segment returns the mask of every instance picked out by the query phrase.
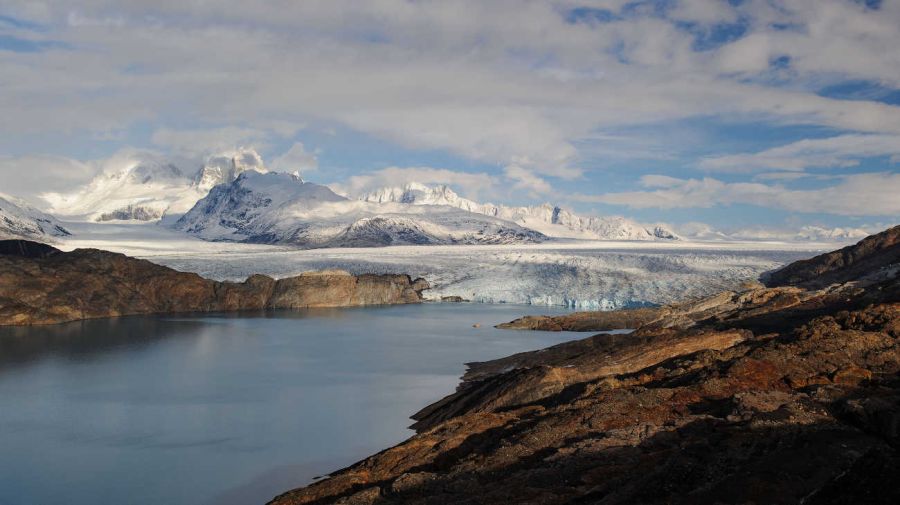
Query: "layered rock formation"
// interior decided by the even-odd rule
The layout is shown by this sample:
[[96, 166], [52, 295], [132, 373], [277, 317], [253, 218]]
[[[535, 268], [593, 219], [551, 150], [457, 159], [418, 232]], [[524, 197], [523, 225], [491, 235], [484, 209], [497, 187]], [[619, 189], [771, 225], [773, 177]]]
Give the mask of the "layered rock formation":
[[[631, 335], [600, 335], [494, 361], [472, 364], [457, 392], [415, 414], [417, 435], [308, 487], [285, 493], [271, 502], [278, 505], [321, 503], [367, 504], [572, 503], [624, 504], [639, 503], [886, 503], [900, 503], [900, 488], [892, 484], [900, 472], [900, 282], [890, 265], [882, 265], [876, 277], [847, 265], [830, 271], [848, 282], [819, 289], [791, 286], [768, 288], [760, 286], [647, 312], [647, 320]], [[635, 314], [620, 314], [598, 323], [618, 324]]]
[[315, 272], [278, 280], [262, 275], [255, 275], [240, 283], [214, 281], [123, 255], [94, 249], [80, 249], [70, 252], [63, 252], [46, 245], [27, 241], [0, 241], [0, 325], [49, 324], [84, 319], [140, 314], [278, 309], [285, 308], [328, 307], [407, 303], [416, 303], [422, 301], [421, 292], [429, 287], [422, 278], [414, 281], [407, 275], [366, 275], [354, 276], [342, 271]]

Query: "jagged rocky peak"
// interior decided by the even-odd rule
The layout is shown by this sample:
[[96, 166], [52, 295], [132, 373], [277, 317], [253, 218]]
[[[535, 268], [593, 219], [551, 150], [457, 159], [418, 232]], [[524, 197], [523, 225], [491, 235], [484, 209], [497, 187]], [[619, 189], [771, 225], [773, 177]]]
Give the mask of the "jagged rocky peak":
[[233, 181], [241, 174], [247, 171], [254, 171], [263, 173], [267, 171], [259, 153], [252, 149], [246, 148], [240, 148], [234, 151], [209, 156], [195, 177], [195, 183], [198, 188], [207, 191], [216, 185]]
[[292, 207], [295, 211], [306, 210], [326, 202], [339, 202], [348, 200], [326, 187], [304, 181], [296, 174], [269, 172], [246, 171], [237, 176], [232, 182], [215, 186], [186, 213], [175, 223], [174, 228], [212, 240], [232, 240], [256, 242], [277, 242], [284, 238], [274, 230], [284, 219], [280, 211]]

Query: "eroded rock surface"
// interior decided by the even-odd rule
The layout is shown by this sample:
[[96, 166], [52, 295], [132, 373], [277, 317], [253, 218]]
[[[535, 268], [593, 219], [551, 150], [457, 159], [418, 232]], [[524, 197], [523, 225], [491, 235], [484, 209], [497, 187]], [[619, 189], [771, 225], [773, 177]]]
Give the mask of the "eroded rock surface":
[[864, 273], [850, 275], [851, 282], [819, 289], [791, 286], [754, 288], [662, 308], [630, 335], [598, 335], [537, 351], [472, 365], [455, 393], [415, 414], [416, 436], [311, 485], [279, 496], [271, 502], [278, 505], [321, 503], [364, 504], [580, 503], [605, 504], [660, 503], [710, 504], [721, 503], [900, 503], [900, 452], [900, 289], [896, 276], [867, 277]]
[[404, 275], [354, 275], [341, 271], [315, 272], [278, 280], [262, 275], [254, 275], [240, 283], [211, 281], [192, 273], [181, 272], [146, 261], [115, 253], [93, 249], [80, 249], [70, 252], [62, 252], [46, 245], [25, 241], [0, 241], [0, 325], [49, 324], [84, 319], [140, 314], [278, 309], [287, 308], [326, 307], [410, 303], [422, 301], [421, 291], [428, 288], [427, 282]]

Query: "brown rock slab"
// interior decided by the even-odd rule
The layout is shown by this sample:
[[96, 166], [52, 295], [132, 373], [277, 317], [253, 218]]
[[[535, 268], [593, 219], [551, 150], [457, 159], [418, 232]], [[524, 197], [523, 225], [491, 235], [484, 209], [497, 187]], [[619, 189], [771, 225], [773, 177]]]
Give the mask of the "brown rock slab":
[[345, 272], [315, 272], [278, 280], [256, 274], [241, 282], [219, 282], [119, 254], [93, 249], [80, 249], [67, 253], [29, 241], [0, 241], [0, 325], [50, 324], [76, 320], [141, 314], [282, 309], [416, 303], [422, 301], [421, 291], [427, 288], [427, 282], [404, 275], [351, 275]]

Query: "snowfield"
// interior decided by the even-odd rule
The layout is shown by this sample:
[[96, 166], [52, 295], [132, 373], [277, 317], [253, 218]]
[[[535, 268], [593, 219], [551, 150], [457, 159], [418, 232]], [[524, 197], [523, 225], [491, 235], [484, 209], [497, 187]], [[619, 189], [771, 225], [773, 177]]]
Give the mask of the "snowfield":
[[150, 223], [123, 223], [102, 224], [88, 223], [64, 223], [74, 234], [63, 242], [63, 248], [94, 247], [120, 252], [219, 280], [241, 280], [256, 272], [282, 278], [306, 271], [337, 268], [356, 273], [403, 273], [426, 278], [433, 288], [425, 293], [428, 299], [439, 300], [445, 296], [457, 296], [477, 302], [558, 305], [586, 309], [607, 309], [648, 304], [661, 304], [735, 288], [767, 271], [793, 261], [841, 246], [833, 243], [725, 242], [695, 242], [554, 241], [540, 244], [399, 246], [378, 248], [351, 248], [300, 250], [282, 246], [215, 242], [208, 242]]

